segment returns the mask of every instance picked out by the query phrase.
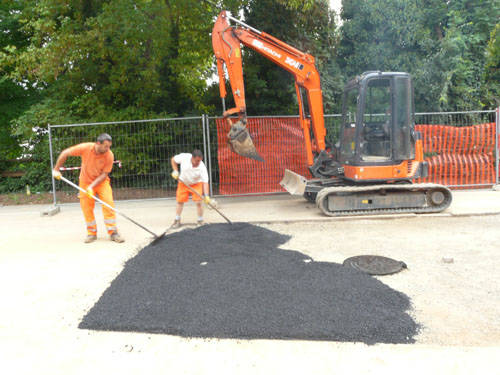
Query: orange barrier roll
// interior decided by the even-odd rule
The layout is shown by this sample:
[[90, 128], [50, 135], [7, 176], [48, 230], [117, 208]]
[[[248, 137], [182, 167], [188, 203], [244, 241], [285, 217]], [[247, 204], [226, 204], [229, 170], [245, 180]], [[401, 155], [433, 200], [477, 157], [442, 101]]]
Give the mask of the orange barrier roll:
[[495, 168], [493, 158], [487, 154], [444, 154], [436, 155], [426, 159], [429, 165], [429, 176], [420, 182], [430, 182], [453, 186], [467, 185], [494, 184], [495, 182], [494, 174]]
[[488, 154], [493, 152], [495, 147], [495, 123], [486, 123], [477, 125], [460, 127], [455, 126], [435, 125], [416, 125], [416, 130], [422, 134], [423, 142], [424, 154], [439, 153], [437, 154], [448, 153], [457, 153], [461, 154], [476, 153]]
[[[227, 140], [229, 125], [222, 119], [217, 119], [219, 182], [219, 194], [227, 195], [278, 192], [284, 191], [279, 184], [285, 169], [289, 169], [308, 178], [311, 177], [307, 168], [304, 137], [298, 118], [274, 117], [248, 119], [247, 127], [253, 139], [258, 152], [263, 157], [264, 162], [255, 161], [236, 154], [230, 150]], [[431, 182], [454, 186], [495, 184], [494, 152], [495, 148], [495, 123], [487, 123], [470, 126], [416, 125], [416, 130], [422, 133], [424, 156], [429, 165], [429, 177], [417, 180], [420, 182]]]

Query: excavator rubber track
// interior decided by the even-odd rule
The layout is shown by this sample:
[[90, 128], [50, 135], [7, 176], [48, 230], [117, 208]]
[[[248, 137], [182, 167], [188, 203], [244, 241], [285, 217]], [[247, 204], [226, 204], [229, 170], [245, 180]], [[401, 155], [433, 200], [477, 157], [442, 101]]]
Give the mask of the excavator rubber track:
[[319, 191], [316, 198], [316, 203], [319, 209], [327, 216], [344, 216], [390, 214], [411, 213], [435, 213], [443, 211], [451, 204], [452, 196], [450, 189], [442, 185], [425, 183], [427, 184], [409, 184], [349, 186], [339, 186], [327, 187]]

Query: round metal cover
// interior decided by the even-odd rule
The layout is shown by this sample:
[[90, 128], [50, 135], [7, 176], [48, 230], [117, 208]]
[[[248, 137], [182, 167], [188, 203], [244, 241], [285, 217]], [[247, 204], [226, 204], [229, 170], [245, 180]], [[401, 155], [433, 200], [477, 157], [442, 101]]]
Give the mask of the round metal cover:
[[371, 255], [362, 255], [348, 258], [343, 263], [344, 266], [348, 266], [357, 270], [367, 273], [371, 275], [386, 275], [396, 273], [407, 267], [407, 266], [404, 262], [395, 260], [387, 257]]

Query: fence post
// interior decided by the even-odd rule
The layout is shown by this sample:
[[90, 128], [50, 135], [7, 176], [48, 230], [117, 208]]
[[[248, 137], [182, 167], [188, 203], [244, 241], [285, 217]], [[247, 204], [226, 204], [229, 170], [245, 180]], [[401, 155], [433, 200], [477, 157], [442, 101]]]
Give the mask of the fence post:
[[204, 154], [204, 158], [206, 162], [206, 166], [208, 171], [209, 179], [209, 193], [211, 197], [212, 195], [212, 174], [210, 158], [210, 144], [208, 134], [209, 122], [208, 115], [204, 114], [202, 116], [203, 138]]
[[53, 152], [52, 138], [51, 131], [51, 127], [49, 123], [48, 125], [49, 139], [49, 151], [50, 155], [51, 173], [52, 186], [53, 200], [53, 205], [55, 206], [57, 205], [56, 190], [55, 180], [53, 176], [52, 175], [52, 171], [54, 167]]
[[[208, 164], [207, 153], [207, 147], [206, 130], [205, 119], [205, 115], [202, 115], [201, 118], [202, 122], [203, 140], [203, 148], [204, 158], [207, 162]], [[210, 176], [210, 169], [208, 172]]]
[[210, 175], [209, 182], [209, 188], [210, 196], [213, 196], [213, 184], [212, 173], [211, 156], [211, 152], [210, 131], [210, 121], [209, 116], [205, 114], [204, 116], [205, 118], [206, 129], [207, 141], [208, 159], [208, 163], [209, 177]]
[[495, 115], [495, 168], [495, 182], [497, 186], [499, 182], [499, 163], [500, 159], [499, 150], [499, 144], [500, 124], [500, 106], [496, 108]]

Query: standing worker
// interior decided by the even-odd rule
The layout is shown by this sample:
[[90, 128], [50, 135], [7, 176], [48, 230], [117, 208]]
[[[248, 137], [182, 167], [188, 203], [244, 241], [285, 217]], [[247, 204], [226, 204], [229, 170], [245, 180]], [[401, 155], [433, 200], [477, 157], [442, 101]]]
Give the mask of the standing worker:
[[[79, 193], [80, 203], [86, 223], [87, 229], [87, 236], [84, 242], [91, 243], [97, 239], [97, 228], [94, 213], [95, 200], [91, 196], [97, 196], [104, 202], [114, 207], [112, 191], [108, 174], [112, 171], [114, 156], [110, 148], [112, 144], [112, 139], [109, 134], [103, 133], [97, 137], [97, 142], [82, 143], [63, 150], [60, 155], [52, 172], [55, 179], [60, 179], [61, 175], [60, 168], [62, 167], [69, 156], [80, 156], [82, 161], [79, 179], [79, 186], [83, 189], [87, 191], [87, 194]], [[114, 211], [108, 208], [103, 205], [102, 207], [105, 225], [112, 241], [120, 243], [125, 241], [118, 233], [116, 225], [116, 216]]]
[[[171, 163], [173, 170], [171, 176], [176, 180], [180, 179], [177, 186], [176, 199], [177, 203], [175, 220], [171, 227], [178, 228], [181, 226], [181, 215], [184, 205], [189, 199], [190, 194], [194, 202], [196, 202], [198, 215], [197, 226], [203, 225], [203, 210], [201, 198], [190, 191], [184, 183], [188, 185], [193, 189], [203, 196], [204, 202], [208, 204], [212, 201], [209, 196], [209, 179], [206, 167], [202, 160], [204, 156], [200, 150], [195, 150], [191, 153], [181, 153], [171, 158]], [[179, 164], [182, 171], [179, 174]]]

